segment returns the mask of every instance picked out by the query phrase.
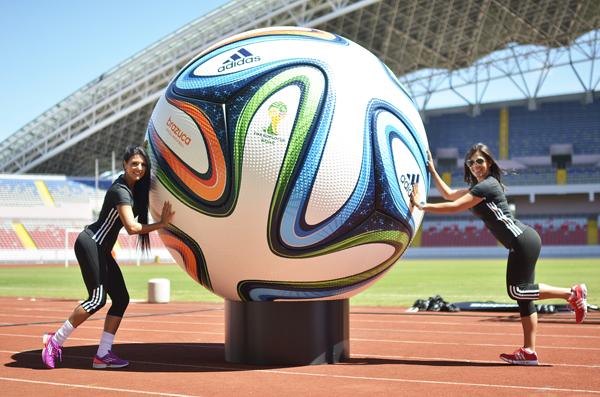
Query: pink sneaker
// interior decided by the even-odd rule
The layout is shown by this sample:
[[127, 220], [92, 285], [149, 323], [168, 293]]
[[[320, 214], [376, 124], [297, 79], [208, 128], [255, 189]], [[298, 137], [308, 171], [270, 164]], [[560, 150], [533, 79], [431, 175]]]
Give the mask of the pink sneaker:
[[576, 317], [576, 323], [581, 323], [585, 319], [587, 312], [587, 288], [585, 284], [579, 284], [571, 287], [571, 295], [568, 300], [569, 303], [573, 311], [575, 311]]
[[122, 368], [128, 366], [129, 362], [120, 358], [110, 351], [104, 356], [102, 357], [95, 356], [93, 360], [93, 368], [97, 369], [112, 368]]
[[55, 368], [56, 362], [56, 358], [60, 363], [62, 360], [62, 347], [57, 344], [53, 339], [54, 333], [45, 333], [43, 336], [43, 343], [44, 347], [42, 351], [42, 361], [46, 367], [51, 369]]
[[537, 354], [534, 352], [530, 352], [521, 347], [511, 354], [504, 353], [499, 356], [504, 361], [516, 365], [531, 365], [531, 366], [539, 364]]

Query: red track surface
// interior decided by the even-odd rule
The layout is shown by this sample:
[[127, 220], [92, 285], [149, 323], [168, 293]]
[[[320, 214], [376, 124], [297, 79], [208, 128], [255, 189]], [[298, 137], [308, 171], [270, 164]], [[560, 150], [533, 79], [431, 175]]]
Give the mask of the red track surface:
[[538, 367], [510, 366], [499, 361], [497, 354], [514, 350], [522, 341], [520, 325], [516, 314], [419, 313], [409, 314], [398, 308], [377, 308], [351, 307], [350, 322], [350, 360], [342, 364], [295, 367], [254, 367], [227, 363], [224, 359], [223, 305], [198, 303], [174, 303], [159, 305], [136, 303], [130, 305], [115, 341], [114, 351], [131, 362], [129, 367], [118, 370], [91, 370], [91, 358], [95, 353], [106, 309], [98, 313], [75, 331], [65, 346], [62, 365], [54, 370], [43, 369], [40, 358], [42, 332], [57, 330], [76, 303], [72, 301], [39, 300], [35, 301], [0, 298], [0, 394], [5, 397], [82, 395], [105, 396], [149, 395], [162, 396], [354, 396], [397, 396], [423, 394], [427, 396], [515, 396], [534, 395], [553, 396], [600, 395], [600, 314], [592, 313], [583, 325], [574, 324], [573, 315], [559, 314], [540, 316], [538, 351], [542, 365]]

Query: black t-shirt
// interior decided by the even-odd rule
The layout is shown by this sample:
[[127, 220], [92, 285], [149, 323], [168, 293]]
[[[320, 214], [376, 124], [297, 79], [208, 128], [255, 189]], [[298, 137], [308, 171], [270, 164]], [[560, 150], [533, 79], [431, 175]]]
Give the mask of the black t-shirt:
[[119, 216], [117, 206], [124, 204], [129, 205], [134, 208], [133, 194], [127, 185], [122, 174], [113, 183], [107, 192], [105, 196], [101, 211], [98, 220], [87, 227], [93, 234], [93, 238], [102, 249], [111, 250], [113, 247], [118, 237], [118, 234], [123, 225]]
[[502, 243], [506, 248], [510, 248], [514, 239], [523, 233], [526, 226], [518, 220], [514, 218], [509, 208], [507, 200], [502, 187], [498, 180], [494, 176], [489, 176], [484, 180], [479, 182], [470, 188], [470, 193], [474, 196], [483, 198], [483, 201], [471, 209], [474, 214], [481, 219], [496, 239]]

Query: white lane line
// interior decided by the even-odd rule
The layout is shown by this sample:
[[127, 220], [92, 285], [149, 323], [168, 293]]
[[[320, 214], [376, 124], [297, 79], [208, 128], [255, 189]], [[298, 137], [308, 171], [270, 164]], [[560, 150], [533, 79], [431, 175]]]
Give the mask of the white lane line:
[[[384, 343], [409, 344], [421, 344], [426, 343], [430, 345], [449, 345], [468, 346], [493, 347], [512, 348], [512, 344], [471, 343], [449, 342], [443, 342], [416, 340], [402, 340], [382, 339], [350, 338], [350, 341]], [[120, 327], [121, 335], [123, 331], [161, 333], [188, 334], [211, 335], [224, 335], [224, 332], [185, 331], [181, 331], [154, 329], [135, 329], [124, 327]], [[589, 351], [591, 350], [600, 351], [600, 348], [590, 347], [556, 346], [542, 345], [538, 345], [538, 349], [569, 350], [582, 350]], [[8, 336], [39, 338], [39, 335], [14, 334], [10, 333], [0, 333], [0, 336]], [[81, 326], [77, 329], [103, 329], [102, 326], [95, 327], [89, 326]], [[125, 339], [119, 338], [119, 343], [130, 343]], [[149, 343], [147, 342], [130, 342], [133, 343]], [[76, 340], [76, 338], [68, 338], [71, 340]]]
[[[223, 314], [224, 310], [222, 308], [202, 307], [169, 307], [163, 306], [162, 308], [155, 311], [149, 311], [133, 312], [131, 301], [127, 314], [132, 316], [149, 315], [179, 316], [194, 317], [206, 317], [223, 318]], [[14, 310], [20, 313], [29, 312], [61, 313], [65, 316], [69, 314], [78, 303], [73, 301], [74, 305], [67, 308], [60, 309], [44, 307], [36, 308], [23, 308], [16, 306], [2, 306], [0, 301], [0, 307], [4, 310]], [[207, 313], [212, 313], [214, 312], [222, 312], [219, 314], [210, 315]], [[107, 305], [112, 301], [107, 298]], [[133, 310], [141, 308], [139, 307], [134, 307]], [[142, 304], [148, 306], [145, 302]]]
[[28, 383], [42, 385], [49, 385], [61, 387], [72, 388], [78, 388], [92, 390], [113, 391], [118, 392], [139, 394], [148, 395], [164, 396], [173, 397], [199, 397], [199, 396], [169, 393], [153, 392], [149, 391], [129, 389], [109, 387], [95, 386], [77, 384], [67, 383], [63, 383], [44, 381], [3, 377], [0, 377], [0, 380], [15, 382]]
[[[574, 393], [581, 393], [600, 394], [600, 390], [578, 389], [570, 389], [545, 386], [539, 386], [505, 385], [499, 384], [481, 383], [438, 381], [401, 378], [377, 377], [359, 376], [328, 374], [306, 372], [269, 369], [256, 369], [210, 366], [183, 364], [172, 364], [156, 362], [138, 361], [129, 361], [132, 363], [151, 365], [184, 367], [205, 370], [219, 370], [253, 372], [273, 374], [341, 379], [391, 382], [459, 386], [487, 388], [514, 389], [520, 390], [543, 391]], [[51, 382], [44, 382], [14, 379], [12, 378], [0, 378], [4, 379], [36, 383], [41, 383], [54, 384]], [[182, 396], [182, 395], [145, 392], [139, 392], [145, 394], [154, 394], [170, 396]], [[84, 388], [101, 388], [82, 385], [69, 385], [73, 387], [80, 386]], [[105, 388], [109, 390], [121, 391], [118, 389]], [[67, 386], [70, 384], [55, 384], [62, 386]], [[131, 391], [126, 389], [121, 389], [124, 391]]]
[[580, 393], [600, 394], [600, 390], [572, 389], [559, 388], [544, 386], [537, 387], [533, 386], [507, 385], [478, 383], [440, 381], [433, 381], [412, 379], [400, 378], [372, 377], [361, 376], [335, 375], [298, 372], [292, 372], [280, 370], [263, 370], [266, 372], [273, 373], [290, 374], [302, 376], [327, 377], [356, 380], [365, 380], [382, 381], [406, 383], [428, 384], [456, 386], [509, 389], [525, 390], [551, 392]]
[[[395, 328], [391, 329], [365, 328], [350, 327], [350, 331], [366, 331], [383, 332], [424, 333], [436, 334], [459, 335], [465, 335], [498, 336], [521, 336], [523, 333], [490, 333], [480, 332], [446, 331], [423, 330], [403, 329], [399, 329]], [[223, 331], [192, 331], [138, 328], [131, 328], [126, 325], [130, 320], [124, 319], [123, 324], [119, 329], [121, 331], [170, 333], [179, 334], [197, 334], [220, 335], [224, 335]], [[600, 350], [600, 348], [590, 347], [565, 347], [555, 346], [551, 348], [579, 349], [584, 350]], [[590, 336], [583, 336], [571, 335], [567, 338], [580, 339], [600, 339], [600, 337]], [[564, 340], [565, 335], [558, 335], [538, 333], [538, 337], [556, 337]], [[88, 325], [81, 325], [78, 329], [102, 329], [101, 325], [96, 326]], [[47, 328], [49, 324], [28, 324], [27, 327], [43, 327]], [[201, 323], [199, 324], [215, 326], [219, 324], [207, 323]], [[357, 339], [353, 338], [350, 340], [370, 340], [368, 339]], [[394, 340], [385, 340], [383, 341], [394, 342]], [[159, 321], [152, 321], [152, 323], [159, 323]], [[374, 338], [373, 341], [381, 341]]]
[[[405, 360], [433, 361], [443, 361], [483, 363], [504, 364], [500, 361], [483, 361], [461, 358], [430, 357], [426, 356], [403, 356], [381, 355], [365, 353], [355, 353], [350, 356], [357, 359], [366, 358], [375, 358]], [[600, 368], [600, 364], [575, 364], [553, 363], [542, 362], [543, 366], [562, 367], [595, 368]], [[205, 350], [208, 349], [223, 349], [224, 347], [220, 345], [212, 345], [208, 346], [191, 343], [178, 345], [180, 347], [193, 348]], [[39, 353], [31, 352], [20, 352], [16, 351], [0, 350], [0, 353], [7, 354], [39, 355]], [[135, 361], [139, 363], [158, 365], [188, 366], [185, 364], [173, 364]], [[122, 341], [121, 343], [127, 343], [144, 344], [143, 342]], [[68, 356], [71, 357], [89, 360], [89, 357], [75, 356]], [[91, 339], [69, 338], [75, 340], [89, 341]], [[24, 337], [32, 337], [27, 335], [17, 335]], [[167, 343], [156, 343], [161, 344], [169, 345]], [[224, 369], [219, 367], [218, 369]], [[97, 342], [97, 340], [92, 341]]]
[[[355, 323], [359, 323], [363, 322], [381, 324], [387, 323], [392, 324], [408, 324], [431, 325], [438, 325], [463, 327], [467, 326], [488, 327], [498, 328], [497, 326], [521, 328], [521, 323], [517, 317], [514, 322], [507, 322], [499, 321], [492, 323], [475, 322], [475, 324], [470, 322], [452, 321], [423, 321], [416, 319], [396, 319], [392, 320], [378, 319], [363, 319], [351, 317], [351, 322]], [[555, 320], [562, 320], [573, 321], [568, 324], [562, 324], [554, 322], [555, 321], [549, 322], [539, 321], [539, 327], [560, 329], [573, 329], [574, 326], [582, 331], [586, 330], [585, 322], [581, 325], [577, 325], [574, 321], [574, 317], [564, 317]]]
[[[193, 331], [173, 330], [159, 329], [137, 328], [131, 328], [123, 325], [119, 327], [120, 334], [124, 331], [139, 332], [152, 332], [166, 334], [164, 333], [181, 334], [197, 334], [220, 335], [224, 335], [224, 331]], [[80, 325], [77, 329], [95, 330], [99, 329], [103, 329], [103, 324], [99, 324], [98, 326], [86, 325]], [[25, 327], [37, 327], [47, 328], [50, 326], [47, 324], [29, 324]], [[211, 323], [206, 325], [212, 325]], [[6, 330], [10, 328], [5, 328]]]
[[[351, 341], [373, 342], [380, 343], [395, 343], [418, 344], [424, 344], [447, 345], [470, 346], [502, 347], [509, 347], [512, 345], [502, 344], [466, 343], [452, 342], [444, 342], [409, 340], [400, 340], [378, 339], [350, 338]], [[600, 350], [600, 348], [583, 347], [561, 346], [557, 346], [539, 345], [538, 343], [537, 347], [543, 349], [552, 349], [575, 350], [583, 350], [587, 351], [592, 350]]]
[[[180, 320], [182, 321], [176, 321], [156, 320], [156, 317], [160, 317], [160, 315], [150, 315], [152, 316], [144, 315], [139, 316], [137, 315], [133, 315], [134, 317], [129, 316], [125, 317], [127, 322], [144, 322], [161, 323], [176, 324], [207, 325], [224, 325], [224, 321], [214, 322], [199, 322]], [[0, 317], [20, 317], [30, 319], [51, 319], [61, 323], [64, 321], [64, 318], [59, 318], [55, 316], [36, 315], [22, 314], [8, 314], [0, 312]], [[14, 324], [15, 321], [11, 322], [5, 322], [1, 324]], [[29, 325], [24, 321], [19, 322], [24, 324], [22, 325]], [[167, 315], [166, 315], [163, 317], [172, 317]], [[102, 319], [102, 317], [95, 318], [96, 319]], [[152, 320], [148, 319], [148, 317], [152, 317]], [[214, 317], [212, 316], [204, 316], [207, 317]], [[223, 320], [222, 315], [220, 320]], [[28, 321], [28, 323], [33, 321]]]
[[[440, 334], [471, 335], [494, 336], [521, 336], [522, 332], [513, 333], [501, 332], [496, 333], [490, 332], [454, 331], [447, 331], [425, 330], [401, 328], [370, 328], [354, 327], [350, 326], [350, 331], [363, 331], [401, 333], [429, 333]], [[46, 319], [57, 319], [52, 316], [10, 314], [10, 316], [20, 317]], [[192, 322], [184, 321], [185, 324], [194, 325], [207, 325], [214, 326], [223, 325], [223, 322]], [[600, 336], [584, 335], [569, 335], [568, 339], [600, 339]], [[537, 334], [539, 337], [543, 337], [565, 339], [565, 334], [546, 334], [542, 332]], [[145, 323], [149, 321], [142, 318], [137, 318], [125, 318], [124, 323]], [[153, 319], [152, 324], [181, 324], [181, 321], [170, 321]], [[25, 324], [22, 326], [42, 326], [46, 327], [48, 324]], [[196, 333], [192, 331], [171, 331], [177, 333]], [[134, 330], [123, 325], [122, 330]], [[14, 323], [0, 323], [0, 325], [9, 325]], [[449, 325], [453, 323], [438, 323], [441, 325]], [[83, 326], [79, 328], [85, 328], [90, 326]], [[498, 324], [493, 327], [498, 329]], [[0, 316], [4, 315], [0, 311]]]
[[[350, 313], [350, 319], [352, 323], [357, 323], [398, 324], [423, 325], [438, 325], [464, 327], [475, 325], [472, 323], [466, 323], [462, 321], [424, 321], [412, 318], [410, 320], [398, 318], [392, 320], [380, 319], [367, 319], [355, 318], [363, 315]], [[139, 318], [140, 316], [171, 317], [185, 317], [212, 318], [224, 320], [224, 313], [209, 315], [204, 311], [197, 314], [176, 313], [168, 312], [162, 313], [159, 311], [153, 312], [126, 313], [131, 318]], [[23, 314], [24, 311], [56, 312], [66, 315], [67, 311], [63, 310], [49, 309], [28, 309], [12, 308], [19, 312], [0, 312], [0, 315], [40, 318], [46, 318], [45, 316], [40, 316]], [[540, 321], [540, 327], [547, 329], [572, 329], [575, 325], [582, 331], [586, 330], [585, 323], [581, 326], [577, 326], [573, 320], [573, 324], [561, 324], [554, 321], [546, 322]], [[497, 328], [498, 326], [520, 328], [520, 322], [517, 320], [513, 322], [497, 322], [492, 324], [479, 322], [475, 323], [477, 327], [492, 327]], [[554, 320], [571, 320], [571, 316], [553, 319]], [[48, 317], [47, 318], [56, 318], [59, 322], [64, 318]], [[220, 309], [209, 309], [211, 312], [222, 310]], [[170, 310], [179, 310], [174, 308]]]
[[[354, 353], [350, 356], [355, 359], [370, 359], [375, 358], [379, 359], [400, 360], [435, 361], [449, 362], [466, 363], [498, 364], [504, 365], [508, 365], [501, 361], [493, 361], [477, 360], [456, 358], [438, 357], [408, 356], [378, 355], [366, 353]], [[589, 368], [600, 368], [600, 364], [587, 365], [583, 364], [565, 364], [547, 363], [543, 361], [539, 363], [543, 366], [551, 366]]]
[[[382, 332], [387, 332], [420, 333], [448, 334], [463, 335], [503, 336], [521, 336], [522, 332], [517, 333], [497, 332], [498, 333], [489, 332], [453, 331], [423, 330], [417, 329], [395, 328], [370, 328], [350, 327], [351, 330]], [[537, 333], [537, 337], [554, 337], [563, 339], [567, 337], [570, 339], [600, 339], [600, 336], [578, 335], [552, 334]]]

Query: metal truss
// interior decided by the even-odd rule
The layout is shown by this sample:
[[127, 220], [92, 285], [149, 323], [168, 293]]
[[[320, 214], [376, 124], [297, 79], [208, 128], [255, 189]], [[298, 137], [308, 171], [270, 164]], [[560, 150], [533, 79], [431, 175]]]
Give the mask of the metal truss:
[[[600, 25], [600, 2], [595, 0], [399, 0], [235, 0], [194, 21], [111, 69], [51, 108], [0, 143], [0, 173], [62, 173], [72, 175], [91, 175], [94, 170], [94, 158], [100, 158], [102, 168], [107, 170], [111, 151], [121, 152], [126, 144], [141, 142], [154, 104], [170, 80], [195, 54], [224, 37], [251, 29], [279, 25], [314, 27], [344, 36], [371, 50], [398, 75], [417, 100], [422, 110], [426, 110], [437, 93], [445, 90], [455, 93], [475, 109], [485, 100], [489, 85], [502, 78], [511, 80], [533, 104], [552, 68], [569, 64], [577, 74], [583, 91], [590, 100], [598, 84], [592, 71], [589, 78], [579, 67], [598, 58], [598, 29]], [[532, 72], [541, 76], [533, 86], [519, 83], [519, 79], [529, 82]], [[466, 91], [469, 86], [476, 93], [470, 96]]]
[[400, 77], [420, 108], [422, 114], [426, 114], [428, 109], [461, 105], [467, 107], [474, 116], [479, 114], [484, 103], [514, 100], [525, 100], [530, 110], [537, 109], [539, 98], [555, 94], [543, 88], [568, 84], [570, 93], [581, 93], [582, 102], [589, 103], [593, 101], [593, 93], [600, 88], [600, 30], [595, 30], [579, 37], [570, 47], [551, 48], [540, 46], [510, 43], [502, 50], [497, 51], [477, 61], [471, 67], [456, 70], [438, 69], [423, 69]]

